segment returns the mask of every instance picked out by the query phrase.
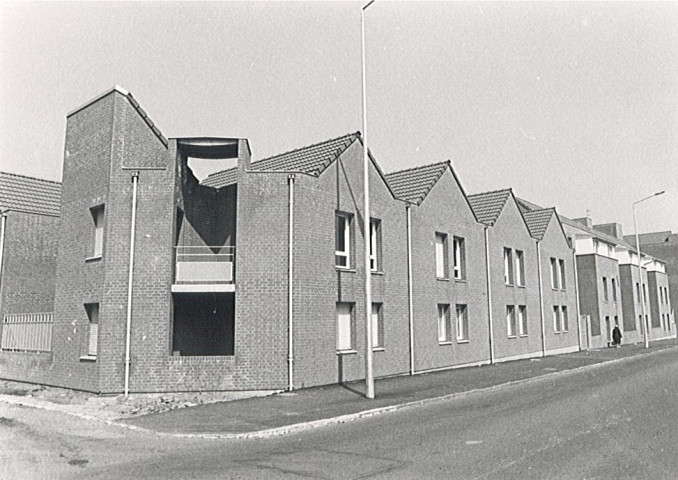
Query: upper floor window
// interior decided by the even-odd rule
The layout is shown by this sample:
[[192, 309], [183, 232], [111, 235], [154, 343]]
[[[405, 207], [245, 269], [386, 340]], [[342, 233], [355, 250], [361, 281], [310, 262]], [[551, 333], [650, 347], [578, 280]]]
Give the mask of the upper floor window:
[[377, 219], [370, 219], [370, 267], [371, 271], [378, 271], [381, 267], [381, 221]]
[[104, 235], [104, 206], [103, 204], [90, 209], [94, 224], [93, 248], [92, 251], [91, 258], [101, 257], [103, 253]]
[[641, 298], [640, 285], [639, 283], [636, 283], [636, 302], [639, 303], [641, 302]]
[[466, 278], [465, 259], [465, 242], [463, 238], [454, 236], [453, 239], [453, 257], [454, 263], [453, 268], [454, 278], [458, 280]]
[[565, 268], [565, 264], [564, 260], [560, 259], [559, 262], [559, 272], [560, 288], [564, 290], [566, 289], [566, 281]]
[[552, 288], [555, 289], [559, 288], [559, 280], [557, 263], [557, 259], [556, 258], [552, 258], [550, 259], [551, 267], [551, 278]]
[[516, 283], [519, 286], [525, 286], [524, 269], [524, 256], [522, 251], [516, 250], [515, 252], [516, 256], [515, 261]]
[[612, 299], [615, 303], [617, 300], [617, 293], [616, 282], [615, 278], [612, 278], [611, 281], [612, 295]]
[[337, 213], [336, 218], [336, 233], [335, 237], [336, 241], [335, 254], [335, 266], [342, 268], [350, 268], [351, 238], [351, 232], [352, 216], [349, 214], [341, 213]]
[[608, 278], [604, 277], [602, 279], [603, 297], [605, 301], [608, 301], [609, 300], [608, 293], [608, 288], [607, 279]]
[[436, 278], [449, 278], [448, 267], [448, 259], [447, 255], [448, 249], [447, 238], [447, 234], [436, 232], [435, 237], [435, 245], [436, 267]]
[[513, 267], [512, 252], [510, 248], [504, 248], [503, 252], [504, 256], [504, 276], [506, 285], [513, 285]]

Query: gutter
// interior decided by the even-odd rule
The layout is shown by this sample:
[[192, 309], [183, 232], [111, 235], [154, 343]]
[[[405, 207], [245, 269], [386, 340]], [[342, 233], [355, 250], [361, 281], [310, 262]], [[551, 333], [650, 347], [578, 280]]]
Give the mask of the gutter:
[[289, 185], [289, 221], [288, 254], [288, 390], [291, 391], [294, 389], [294, 369], [293, 316], [293, 253], [294, 231], [294, 194], [295, 174], [288, 175]]
[[131, 336], [132, 295], [133, 291], [133, 276], [135, 245], [136, 216], [137, 196], [139, 172], [135, 171], [132, 175], [133, 188], [132, 199], [132, 212], [131, 221], [130, 244], [129, 269], [128, 286], [127, 316], [126, 323], [125, 367], [124, 392], [126, 399], [129, 395], [130, 362]]
[[485, 234], [485, 243], [486, 263], [487, 285], [487, 294], [488, 316], [489, 343], [490, 365], [495, 363], [493, 333], [492, 304], [491, 293], [491, 277], [490, 260], [489, 237], [489, 226], [484, 226]]
[[538, 278], [539, 290], [540, 310], [541, 330], [542, 350], [542, 356], [546, 356], [546, 347], [545, 330], [544, 305], [543, 294], [542, 273], [541, 254], [540, 243], [537, 239], [536, 246], [537, 250], [538, 268]]
[[410, 375], [415, 375], [415, 367], [414, 334], [413, 301], [412, 262], [411, 219], [411, 205], [406, 205], [407, 223], [407, 256], [408, 278], [408, 308], [409, 330], [410, 367]]

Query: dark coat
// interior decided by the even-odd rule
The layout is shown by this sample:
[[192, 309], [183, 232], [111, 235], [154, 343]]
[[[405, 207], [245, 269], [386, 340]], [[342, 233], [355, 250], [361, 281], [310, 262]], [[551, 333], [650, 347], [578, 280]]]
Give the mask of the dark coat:
[[619, 344], [620, 343], [622, 338], [622, 334], [618, 326], [615, 326], [612, 333], [612, 337], [615, 344]]

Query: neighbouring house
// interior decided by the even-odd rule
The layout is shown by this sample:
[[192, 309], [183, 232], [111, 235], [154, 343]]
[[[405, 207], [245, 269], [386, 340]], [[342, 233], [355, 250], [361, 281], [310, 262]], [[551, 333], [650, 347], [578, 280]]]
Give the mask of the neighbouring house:
[[51, 350], [58, 237], [61, 185], [57, 182], [0, 172], [0, 336], [1, 342], [0, 371], [18, 378], [32, 375], [35, 381], [49, 382], [50, 378], [47, 367], [51, 364]]

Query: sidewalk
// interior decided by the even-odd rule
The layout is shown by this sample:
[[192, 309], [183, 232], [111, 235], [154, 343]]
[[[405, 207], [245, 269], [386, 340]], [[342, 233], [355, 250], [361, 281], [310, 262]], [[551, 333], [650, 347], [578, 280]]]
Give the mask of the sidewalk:
[[548, 357], [502, 363], [492, 366], [471, 367], [409, 376], [402, 376], [375, 380], [376, 400], [364, 399], [364, 382], [353, 382], [345, 386], [335, 385], [305, 389], [270, 396], [209, 404], [120, 420], [119, 423], [160, 433], [177, 435], [222, 438], [252, 438], [273, 436], [330, 424], [342, 423], [364, 417], [444, 400], [455, 396], [552, 375], [621, 361], [640, 355], [653, 354], [675, 350], [678, 346], [676, 339], [652, 342], [650, 350], [644, 349], [642, 344], [624, 346], [619, 349], [609, 348]]

